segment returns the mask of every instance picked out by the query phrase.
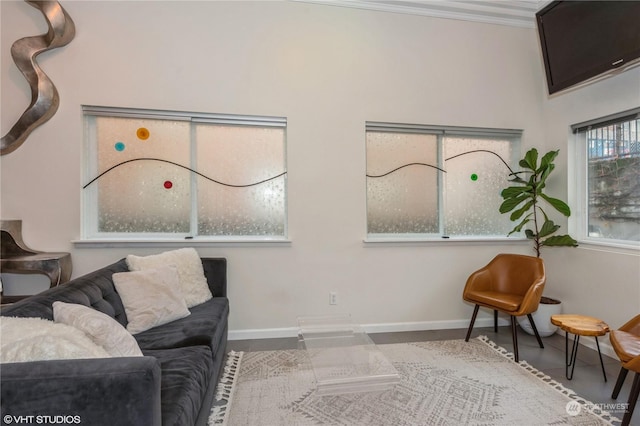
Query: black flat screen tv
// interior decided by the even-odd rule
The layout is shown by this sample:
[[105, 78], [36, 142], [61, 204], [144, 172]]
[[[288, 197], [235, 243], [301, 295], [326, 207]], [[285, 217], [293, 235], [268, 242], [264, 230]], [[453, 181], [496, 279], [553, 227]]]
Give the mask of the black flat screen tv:
[[536, 18], [545, 68], [549, 95], [590, 79], [613, 69], [626, 66], [637, 61], [640, 56], [640, 0], [614, 1], [553, 1], [536, 13]]

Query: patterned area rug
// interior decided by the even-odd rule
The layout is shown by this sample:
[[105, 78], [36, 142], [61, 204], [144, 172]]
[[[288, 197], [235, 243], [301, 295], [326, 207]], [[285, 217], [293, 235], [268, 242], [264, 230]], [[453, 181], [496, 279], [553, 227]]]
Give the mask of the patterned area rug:
[[224, 377], [219, 386], [218, 404], [213, 410], [208, 425], [263, 425], [267, 426], [288, 425], [353, 425], [358, 426], [465, 425], [607, 425], [620, 420], [594, 408], [591, 404], [524, 362], [515, 364], [507, 351], [482, 336], [467, 342], [456, 340], [377, 345], [401, 375], [401, 383], [386, 391], [325, 396], [316, 395], [314, 375], [304, 351], [293, 350], [231, 353]]

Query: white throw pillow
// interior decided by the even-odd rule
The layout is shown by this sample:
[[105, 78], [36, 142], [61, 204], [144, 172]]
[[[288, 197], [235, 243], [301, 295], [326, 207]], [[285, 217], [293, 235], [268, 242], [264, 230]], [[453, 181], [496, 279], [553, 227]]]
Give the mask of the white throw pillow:
[[2, 316], [0, 320], [0, 333], [2, 337], [0, 345], [0, 362], [4, 363], [48, 360], [67, 359], [110, 358], [109, 353], [103, 348], [97, 345], [81, 331], [70, 326], [39, 318], [28, 318], [6, 317]]
[[130, 332], [125, 329], [121, 324], [111, 317], [90, 307], [78, 304], [66, 303], [57, 301], [53, 303], [53, 314], [55, 322], [69, 325], [74, 327], [85, 333], [93, 342], [102, 347], [112, 356], [117, 357], [124, 357], [143, 356], [141, 351], [137, 342]]
[[166, 266], [161, 268], [118, 273], [113, 274], [113, 279], [116, 289], [122, 300], [128, 320], [127, 330], [133, 335], [149, 329], [190, 315], [188, 308], [178, 286], [178, 274], [174, 266]]
[[197, 252], [194, 248], [183, 248], [143, 257], [132, 255], [127, 256], [126, 261], [130, 271], [136, 271], [156, 268], [171, 265], [176, 267], [178, 272], [180, 289], [189, 308], [205, 302], [213, 297], [208, 285], [204, 272], [201, 260]]

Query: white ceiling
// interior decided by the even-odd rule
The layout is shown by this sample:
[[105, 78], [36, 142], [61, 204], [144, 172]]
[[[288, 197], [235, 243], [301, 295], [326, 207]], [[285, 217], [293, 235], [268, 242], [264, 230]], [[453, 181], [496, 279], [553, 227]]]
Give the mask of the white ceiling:
[[381, 11], [429, 16], [443, 18], [481, 22], [529, 28], [535, 28], [535, 13], [549, 1], [541, 0], [426, 0], [401, 1], [397, 0], [295, 0], [298, 1], [343, 7], [347, 7]]

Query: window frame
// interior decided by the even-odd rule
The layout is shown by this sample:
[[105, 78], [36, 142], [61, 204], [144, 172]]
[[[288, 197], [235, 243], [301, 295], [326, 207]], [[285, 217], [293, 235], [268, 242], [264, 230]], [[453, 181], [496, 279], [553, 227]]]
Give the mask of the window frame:
[[[143, 246], [152, 245], [163, 245], [167, 246], [188, 244], [192, 245], [218, 243], [271, 243], [289, 242], [288, 218], [287, 161], [287, 117], [242, 115], [175, 111], [83, 105], [84, 148], [81, 199], [81, 238], [73, 243], [82, 245], [113, 246], [135, 244]], [[283, 235], [198, 235], [198, 208], [197, 173], [191, 173], [190, 214], [190, 231], [185, 233], [181, 232], [172, 233], [158, 232], [100, 232], [98, 225], [98, 211], [97, 188], [95, 184], [98, 158], [96, 136], [92, 133], [95, 127], [90, 124], [91, 117], [116, 117], [136, 119], [154, 119], [189, 122], [193, 125], [208, 124], [227, 125], [244, 127], [283, 128], [283, 159], [284, 169], [282, 175], [285, 190], [284, 201]], [[194, 136], [194, 127], [190, 126], [189, 148], [190, 168], [195, 164], [197, 155], [196, 140]]]
[[588, 231], [589, 219], [588, 157], [588, 145], [586, 141], [586, 132], [593, 129], [640, 118], [640, 107], [571, 125], [570, 130], [568, 173], [574, 178], [569, 180], [568, 196], [573, 214], [569, 217], [568, 224], [569, 231], [581, 246], [593, 246], [608, 250], [619, 250], [635, 254], [640, 254], [640, 242], [590, 236]]
[[[520, 129], [492, 128], [411, 124], [385, 122], [365, 121], [365, 153], [366, 151], [367, 132], [408, 133], [428, 134], [437, 136], [437, 149], [438, 167], [442, 169], [444, 161], [444, 144], [443, 140], [446, 136], [457, 137], [509, 137], [515, 140], [516, 146], [512, 153], [512, 157], [508, 160], [512, 164], [517, 164], [522, 150], [522, 140], [524, 131]], [[454, 236], [444, 235], [442, 231], [445, 226], [444, 192], [443, 188], [444, 182], [441, 171], [438, 171], [437, 181], [438, 217], [438, 233], [396, 233], [388, 234], [376, 233], [369, 233], [368, 212], [367, 180], [365, 178], [365, 234], [364, 243], [396, 243], [431, 242], [435, 243], [452, 242], [464, 242], [468, 243], [479, 242], [513, 242], [520, 243], [528, 241], [523, 235], [506, 236], [511, 228], [506, 230], [504, 236], [494, 235], [476, 235]], [[496, 215], [500, 215], [499, 210], [499, 205], [495, 206]], [[508, 185], [508, 181], [505, 181], [505, 189]]]

